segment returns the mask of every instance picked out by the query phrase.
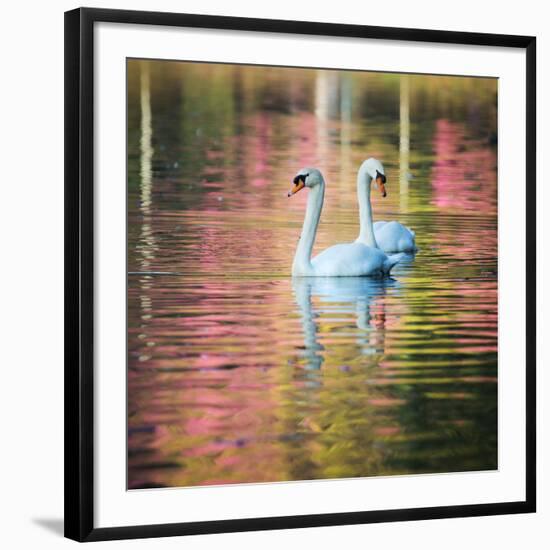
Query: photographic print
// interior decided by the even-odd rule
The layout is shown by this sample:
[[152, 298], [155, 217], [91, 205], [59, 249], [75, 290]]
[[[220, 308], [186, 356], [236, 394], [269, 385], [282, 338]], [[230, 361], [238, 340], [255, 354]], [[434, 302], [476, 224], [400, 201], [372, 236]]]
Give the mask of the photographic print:
[[497, 470], [498, 309], [497, 118], [498, 79], [494, 78], [388, 73], [157, 60], [127, 59], [127, 489], [281, 482]]

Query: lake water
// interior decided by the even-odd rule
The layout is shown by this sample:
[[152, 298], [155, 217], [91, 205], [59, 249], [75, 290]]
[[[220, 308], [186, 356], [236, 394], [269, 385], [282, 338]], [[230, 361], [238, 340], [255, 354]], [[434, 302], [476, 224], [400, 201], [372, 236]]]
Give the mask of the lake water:
[[[497, 468], [497, 213], [496, 80], [171, 63], [129, 61], [128, 76], [128, 487], [139, 488], [484, 470]], [[371, 155], [380, 159], [386, 168], [388, 197], [373, 193], [374, 220], [398, 220], [416, 230], [419, 252], [400, 263], [388, 279], [351, 278], [291, 279], [290, 270], [305, 211], [306, 190], [289, 199], [285, 197], [295, 173], [305, 165], [320, 167], [328, 184], [315, 249], [354, 240], [359, 232], [355, 178], [360, 162]]]

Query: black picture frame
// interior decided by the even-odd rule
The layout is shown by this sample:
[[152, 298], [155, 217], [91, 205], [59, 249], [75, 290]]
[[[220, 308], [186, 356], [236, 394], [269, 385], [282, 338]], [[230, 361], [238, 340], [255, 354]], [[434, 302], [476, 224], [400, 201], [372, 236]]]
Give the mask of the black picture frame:
[[[536, 512], [536, 309], [536, 198], [535, 194], [536, 168], [536, 37], [323, 23], [137, 11], [80, 8], [65, 13], [65, 455], [65, 536], [78, 541], [91, 541], [325, 526]], [[323, 36], [347, 37], [516, 48], [526, 51], [526, 181], [530, 183], [526, 216], [526, 344], [526, 497], [524, 501], [483, 504], [278, 517], [256, 517], [243, 519], [98, 528], [94, 527], [93, 411], [94, 395], [94, 261], [93, 152], [94, 26], [98, 22], [286, 33]]]

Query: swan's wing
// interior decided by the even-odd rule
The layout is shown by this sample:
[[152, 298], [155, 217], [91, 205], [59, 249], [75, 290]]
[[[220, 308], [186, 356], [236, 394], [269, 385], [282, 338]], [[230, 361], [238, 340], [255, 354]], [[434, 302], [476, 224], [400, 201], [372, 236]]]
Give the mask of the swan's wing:
[[387, 257], [382, 251], [376, 248], [369, 247], [360, 243], [348, 243], [335, 245], [326, 249], [314, 258], [311, 262], [316, 276], [380, 276], [386, 273], [385, 264]]
[[378, 244], [381, 249], [388, 253], [393, 252], [411, 252], [416, 250], [415, 239], [415, 233], [400, 223], [395, 221], [391, 221], [386, 223], [377, 230], [375, 228], [375, 236]]
[[384, 263], [384, 267], [385, 273], [389, 274], [391, 270], [402, 258], [406, 256], [406, 254], [404, 253], [400, 253], [398, 254], [394, 254], [389, 256], [388, 255], [386, 261]]

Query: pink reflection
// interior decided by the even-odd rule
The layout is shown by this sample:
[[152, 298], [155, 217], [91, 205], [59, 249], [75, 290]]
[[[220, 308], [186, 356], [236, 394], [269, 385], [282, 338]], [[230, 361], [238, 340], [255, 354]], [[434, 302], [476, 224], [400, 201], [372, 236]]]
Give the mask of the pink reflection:
[[445, 119], [439, 119], [436, 123], [436, 127], [433, 144], [436, 157], [432, 173], [432, 186], [434, 190], [432, 203], [439, 208], [454, 209], [463, 212], [482, 207], [485, 211], [494, 212], [496, 208], [496, 198], [494, 193], [496, 157], [495, 151], [486, 146], [480, 147], [466, 141], [464, 126]]
[[271, 117], [266, 113], [260, 113], [255, 118], [253, 122], [253, 129], [251, 149], [251, 154], [249, 158], [255, 159], [254, 174], [250, 183], [255, 187], [262, 187], [270, 181], [266, 176], [268, 169], [268, 160], [271, 154], [271, 145], [270, 141], [271, 127]]

